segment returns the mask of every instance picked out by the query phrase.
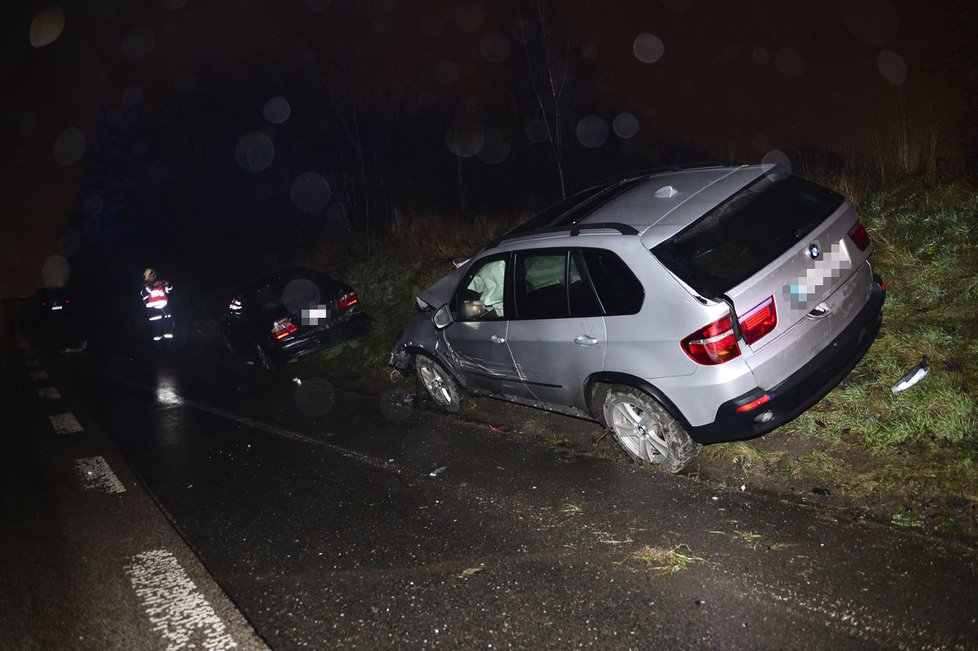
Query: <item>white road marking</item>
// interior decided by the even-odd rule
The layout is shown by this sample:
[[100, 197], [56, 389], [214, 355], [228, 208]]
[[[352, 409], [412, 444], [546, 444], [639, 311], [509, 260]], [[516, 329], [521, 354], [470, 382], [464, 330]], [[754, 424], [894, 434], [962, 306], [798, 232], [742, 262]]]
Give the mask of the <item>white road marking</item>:
[[126, 570], [134, 589], [153, 625], [153, 630], [160, 632], [169, 651], [196, 648], [218, 651], [239, 646], [227, 632], [225, 625], [173, 555], [165, 550], [153, 550], [136, 555]]
[[96, 456], [75, 460], [75, 469], [85, 489], [108, 493], [125, 493], [125, 487], [113, 472], [104, 458], [100, 456]]
[[38, 396], [45, 399], [50, 400], [56, 400], [61, 399], [61, 395], [57, 388], [53, 387], [46, 387], [38, 390]]
[[31, 380], [37, 381], [40, 380], [49, 379], [48, 374], [43, 369], [38, 371], [31, 371], [30, 376]]
[[49, 416], [51, 422], [54, 429], [57, 434], [70, 434], [85, 431], [73, 413], [64, 413]]

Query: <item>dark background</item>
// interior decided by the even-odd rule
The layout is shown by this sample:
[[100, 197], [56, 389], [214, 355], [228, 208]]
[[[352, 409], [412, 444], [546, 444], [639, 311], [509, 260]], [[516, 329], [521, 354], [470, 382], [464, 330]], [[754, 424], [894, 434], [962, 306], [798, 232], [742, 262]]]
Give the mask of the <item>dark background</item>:
[[912, 176], [931, 182], [966, 177], [974, 170], [978, 12], [973, 1], [923, 3], [859, 0], [799, 5], [779, 2], [704, 2], [695, 0], [558, 2], [530, 1], [287, 0], [282, 2], [163, 0], [156, 2], [69, 2], [55, 6], [27, 2], [9, 10], [3, 26], [0, 197], [0, 297], [24, 294], [46, 284], [86, 281], [90, 285], [138, 286], [141, 269], [152, 264], [173, 278], [208, 278], [222, 284], [292, 261], [328, 237], [360, 242], [383, 236], [390, 222], [432, 213], [455, 216], [461, 229], [473, 215], [527, 213], [606, 176], [628, 170], [706, 159], [782, 162], [797, 172], [846, 186]]

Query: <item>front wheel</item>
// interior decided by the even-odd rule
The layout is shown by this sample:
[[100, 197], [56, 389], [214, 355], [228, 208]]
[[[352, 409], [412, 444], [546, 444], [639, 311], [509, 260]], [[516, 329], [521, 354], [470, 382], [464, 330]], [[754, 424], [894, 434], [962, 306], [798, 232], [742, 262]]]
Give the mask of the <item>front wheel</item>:
[[635, 461], [659, 466], [672, 473], [678, 472], [688, 465], [699, 453], [701, 445], [693, 440], [682, 425], [674, 418], [653, 398], [644, 392], [630, 387], [614, 387], [608, 393], [604, 402], [604, 417], [608, 427], [623, 450]]
[[463, 396], [461, 388], [441, 364], [428, 356], [418, 353], [415, 359], [415, 368], [421, 383], [432, 399], [441, 407], [451, 413], [457, 413], [460, 409]]

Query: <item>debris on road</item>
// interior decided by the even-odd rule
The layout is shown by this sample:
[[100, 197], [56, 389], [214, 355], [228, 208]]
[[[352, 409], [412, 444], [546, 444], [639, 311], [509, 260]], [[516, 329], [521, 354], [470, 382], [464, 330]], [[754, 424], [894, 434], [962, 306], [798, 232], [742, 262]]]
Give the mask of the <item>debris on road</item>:
[[448, 469], [448, 465], [438, 467], [429, 473], [429, 477], [435, 478], [442, 474], [442, 473]]
[[897, 381], [891, 388], [891, 393], [897, 393], [905, 390], [917, 384], [927, 376], [929, 363], [928, 357], [925, 355], [917, 365], [912, 368]]

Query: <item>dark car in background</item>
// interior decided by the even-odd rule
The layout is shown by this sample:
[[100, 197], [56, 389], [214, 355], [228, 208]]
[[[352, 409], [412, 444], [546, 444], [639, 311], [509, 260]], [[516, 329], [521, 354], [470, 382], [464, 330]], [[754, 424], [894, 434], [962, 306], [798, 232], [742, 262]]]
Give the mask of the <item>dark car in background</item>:
[[37, 291], [32, 299], [26, 324], [28, 336], [38, 339], [42, 344], [63, 352], [74, 352], [82, 350], [87, 346], [87, 339], [84, 332], [83, 322], [78, 313], [78, 306], [72, 291], [66, 287], [46, 287]]
[[253, 356], [267, 369], [340, 344], [363, 334], [369, 328], [370, 318], [362, 311], [359, 298], [350, 286], [314, 269], [302, 267], [296, 267], [283, 270], [250, 283], [230, 303], [220, 323], [222, 334], [231, 350]]

